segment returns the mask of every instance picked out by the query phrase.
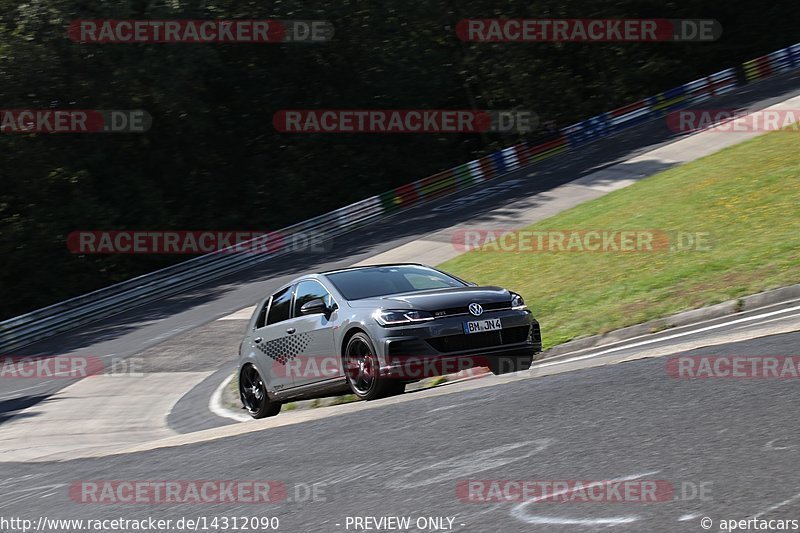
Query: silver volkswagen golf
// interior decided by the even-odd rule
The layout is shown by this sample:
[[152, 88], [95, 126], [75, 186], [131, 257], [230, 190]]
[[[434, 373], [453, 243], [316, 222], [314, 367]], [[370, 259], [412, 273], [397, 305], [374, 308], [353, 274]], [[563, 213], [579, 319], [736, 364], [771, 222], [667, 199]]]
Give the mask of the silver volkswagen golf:
[[256, 419], [276, 415], [284, 402], [353, 392], [361, 399], [370, 400], [404, 392], [405, 384], [430, 376], [450, 373], [476, 366], [486, 366], [495, 374], [529, 369], [534, 356], [541, 351], [540, 327], [520, 295], [498, 287], [480, 287], [434, 268], [419, 264], [393, 264], [356, 267], [302, 276], [288, 284], [260, 303], [249, 322], [240, 348], [239, 371], [239, 391], [244, 408]]

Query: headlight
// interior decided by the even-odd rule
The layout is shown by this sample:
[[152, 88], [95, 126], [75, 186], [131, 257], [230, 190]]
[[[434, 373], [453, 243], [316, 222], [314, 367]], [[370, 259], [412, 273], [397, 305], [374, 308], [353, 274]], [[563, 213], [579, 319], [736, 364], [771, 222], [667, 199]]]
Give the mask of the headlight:
[[513, 310], [522, 310], [527, 308], [527, 307], [523, 299], [520, 295], [512, 292], [511, 306]]
[[378, 310], [372, 315], [381, 326], [392, 326], [403, 325], [434, 320], [433, 315], [427, 311], [409, 310]]

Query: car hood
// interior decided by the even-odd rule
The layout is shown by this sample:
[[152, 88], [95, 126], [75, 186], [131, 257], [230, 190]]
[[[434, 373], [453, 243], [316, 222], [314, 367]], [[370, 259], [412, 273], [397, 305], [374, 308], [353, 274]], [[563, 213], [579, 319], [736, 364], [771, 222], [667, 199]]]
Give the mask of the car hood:
[[512, 299], [510, 292], [503, 288], [491, 286], [484, 287], [463, 287], [431, 290], [389, 295], [384, 297], [373, 298], [350, 301], [349, 306], [359, 308], [412, 309], [434, 311], [464, 306], [465, 307], [474, 302], [482, 304], [508, 302]]

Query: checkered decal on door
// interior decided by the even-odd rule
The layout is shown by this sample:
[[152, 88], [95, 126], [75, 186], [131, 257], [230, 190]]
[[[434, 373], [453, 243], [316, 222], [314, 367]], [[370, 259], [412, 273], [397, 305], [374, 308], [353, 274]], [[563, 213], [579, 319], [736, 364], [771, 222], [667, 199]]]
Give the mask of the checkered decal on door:
[[310, 336], [306, 333], [288, 336], [256, 345], [256, 348], [272, 359], [284, 365], [304, 352], [310, 341]]

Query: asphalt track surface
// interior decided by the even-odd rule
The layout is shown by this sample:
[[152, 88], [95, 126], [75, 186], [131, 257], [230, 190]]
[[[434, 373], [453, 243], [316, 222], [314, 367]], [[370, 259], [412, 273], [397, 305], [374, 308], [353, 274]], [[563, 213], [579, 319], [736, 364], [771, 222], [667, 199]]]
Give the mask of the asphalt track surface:
[[[208, 442], [108, 457], [61, 462], [2, 465], [0, 516], [30, 518], [135, 519], [153, 517], [275, 516], [281, 520], [280, 531], [357, 531], [346, 526], [348, 517], [367, 516], [452, 517], [452, 531], [701, 531], [700, 518], [711, 517], [716, 532], [721, 519], [800, 519], [800, 480], [795, 472], [800, 446], [797, 437], [796, 408], [800, 395], [796, 379], [680, 379], [666, 373], [667, 358], [662, 357], [593, 368], [383, 406], [360, 412]], [[287, 486], [287, 500], [265, 504], [85, 504], [69, 499], [68, 490], [78, 480], [277, 480]], [[674, 490], [660, 502], [467, 502], [458, 496], [457, 485], [468, 480], [617, 480], [625, 479], [658, 480]], [[797, 353], [800, 333], [795, 332], [695, 350], [681, 355], [769, 355]], [[319, 489], [315, 502], [303, 499], [309, 486]]]
[[[509, 174], [490, 183], [492, 193], [443, 212], [435, 212], [437, 207], [453, 203], [459, 195], [448, 197], [407, 210], [352, 233], [336, 238], [329, 251], [323, 254], [311, 252], [290, 254], [277, 260], [271, 260], [224, 278], [61, 335], [35, 343], [8, 355], [92, 355], [116, 359], [137, 354], [254, 303], [283, 283], [303, 273], [348, 266], [382, 252], [394, 249], [423, 235], [461, 223], [480, 221], [482, 216], [512, 201], [546, 191], [640, 154], [670, 143], [681, 137], [667, 128], [665, 120], [656, 119], [611, 137]], [[742, 87], [721, 97], [703, 103], [700, 107], [720, 109], [730, 108], [759, 109], [800, 94], [800, 73], [791, 73]], [[55, 392], [72, 383], [66, 379], [28, 379], [24, 380], [0, 380], [0, 425], [18, 411], [46, 400]], [[237, 340], [219, 346], [219, 353], [181, 358], [176, 369], [184, 372], [213, 370], [230, 364], [236, 357]], [[159, 360], [148, 361], [148, 366], [163, 368], [161, 351], [151, 351]], [[504, 188], [503, 181], [525, 179], [514, 188]], [[237, 322], [221, 328], [241, 328]], [[460, 196], [471, 196], [476, 188]]]

